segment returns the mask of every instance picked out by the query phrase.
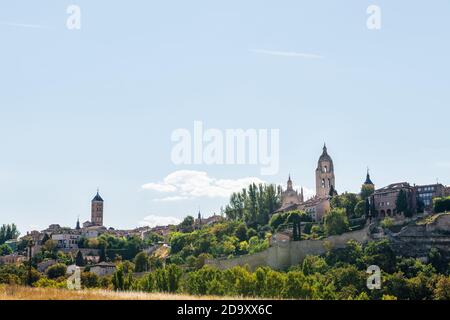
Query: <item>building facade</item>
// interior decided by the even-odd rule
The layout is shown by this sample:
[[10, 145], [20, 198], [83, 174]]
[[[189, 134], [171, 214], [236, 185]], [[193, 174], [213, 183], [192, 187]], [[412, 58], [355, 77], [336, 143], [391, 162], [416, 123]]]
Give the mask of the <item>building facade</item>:
[[433, 184], [429, 185], [421, 185], [415, 186], [415, 189], [418, 197], [422, 202], [426, 211], [431, 211], [433, 207], [433, 199], [439, 197], [444, 197], [446, 194], [446, 188], [444, 185], [440, 184]]
[[395, 183], [375, 191], [371, 198], [372, 207], [374, 212], [372, 212], [372, 216], [380, 218], [396, 216], [400, 214], [397, 210], [397, 200], [399, 195], [402, 190], [406, 195], [407, 204], [408, 208], [413, 214], [417, 212], [417, 196], [415, 188], [405, 181], [400, 183]]

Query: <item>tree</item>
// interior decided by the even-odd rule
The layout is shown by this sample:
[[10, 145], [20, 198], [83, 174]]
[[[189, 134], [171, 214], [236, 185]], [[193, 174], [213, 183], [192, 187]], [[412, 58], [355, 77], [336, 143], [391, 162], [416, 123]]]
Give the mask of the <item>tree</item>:
[[134, 280], [132, 276], [133, 268], [132, 270], [132, 265], [129, 263], [123, 263], [119, 265], [118, 264], [117, 268], [112, 277], [112, 282], [114, 290], [119, 291], [126, 291], [130, 289], [132, 287]]
[[0, 245], [5, 243], [6, 241], [10, 240], [17, 239], [20, 233], [19, 233], [15, 224], [14, 223], [12, 224], [6, 224], [8, 225], [3, 224], [0, 228]]
[[344, 209], [332, 209], [325, 217], [324, 225], [325, 231], [327, 235], [338, 235], [347, 232], [349, 229], [349, 224], [347, 216]]
[[149, 270], [149, 258], [146, 252], [141, 252], [137, 254], [134, 260], [135, 266], [135, 272], [145, 272]]
[[236, 237], [241, 241], [245, 241], [248, 239], [247, 236], [247, 232], [248, 230], [245, 224], [244, 223], [240, 223], [236, 229], [235, 234]]
[[81, 275], [81, 284], [86, 288], [98, 288], [100, 285], [100, 280], [99, 276], [91, 272], [82, 272]]
[[290, 223], [292, 223], [293, 229], [293, 241], [300, 241], [301, 239], [301, 218], [302, 212], [301, 212], [297, 210], [295, 211], [293, 211], [289, 212], [288, 221]]
[[244, 221], [248, 226], [256, 228], [265, 225], [269, 222], [269, 216], [280, 207], [281, 199], [280, 201], [281, 189], [273, 185], [265, 185], [261, 184], [257, 185], [253, 183], [238, 193], [233, 193], [230, 198], [230, 201], [223, 211], [229, 220]]
[[374, 186], [375, 185], [366, 184], [362, 185], [362, 186], [360, 195], [363, 200], [365, 200], [371, 196], [374, 192], [375, 191]]
[[450, 300], [450, 277], [446, 276], [440, 276], [436, 284], [436, 286], [434, 292], [434, 298], [437, 300]]
[[330, 204], [332, 209], [344, 209], [346, 214], [348, 218], [352, 218], [355, 217], [355, 208], [357, 204], [361, 199], [359, 195], [358, 194], [350, 193], [346, 192], [346, 193], [334, 197], [330, 200]]
[[433, 201], [433, 208], [435, 213], [440, 213], [450, 211], [450, 197], [444, 197], [440, 198], [435, 198]]
[[75, 261], [75, 264], [80, 267], [85, 265], [85, 261], [82, 254], [80, 250], [78, 250]]
[[54, 279], [65, 276], [67, 271], [67, 266], [63, 264], [59, 263], [49, 267], [46, 272], [49, 279]]
[[13, 253], [13, 251], [7, 244], [3, 244], [1, 245], [0, 246], [0, 256], [5, 256]]
[[318, 273], [325, 274], [329, 268], [324, 258], [317, 256], [313, 256], [309, 255], [307, 256], [306, 256], [302, 263], [302, 272], [306, 275], [312, 275], [316, 273]]
[[365, 216], [366, 207], [366, 203], [367, 199], [366, 200], [362, 200], [357, 203], [354, 209], [354, 214], [356, 218], [360, 218]]
[[179, 226], [182, 232], [192, 232], [194, 228], [194, 223], [195, 221], [193, 217], [191, 216], [186, 216], [182, 222], [181, 222]]
[[406, 216], [409, 216], [409, 212], [408, 197], [407, 193], [402, 189], [399, 192], [399, 193], [396, 200], [396, 209], [397, 213], [402, 213]]

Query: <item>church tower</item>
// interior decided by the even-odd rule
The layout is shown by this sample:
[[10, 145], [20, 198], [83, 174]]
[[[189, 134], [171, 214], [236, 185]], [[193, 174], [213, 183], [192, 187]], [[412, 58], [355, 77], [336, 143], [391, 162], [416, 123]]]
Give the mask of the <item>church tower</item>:
[[103, 200], [99, 194], [99, 190], [97, 190], [97, 192], [96, 196], [92, 199], [91, 204], [91, 223], [96, 226], [103, 226]]
[[326, 198], [331, 195], [331, 193], [335, 194], [335, 180], [334, 167], [332, 158], [328, 155], [326, 146], [324, 143], [323, 152], [318, 161], [318, 166], [316, 170], [316, 196], [319, 198]]

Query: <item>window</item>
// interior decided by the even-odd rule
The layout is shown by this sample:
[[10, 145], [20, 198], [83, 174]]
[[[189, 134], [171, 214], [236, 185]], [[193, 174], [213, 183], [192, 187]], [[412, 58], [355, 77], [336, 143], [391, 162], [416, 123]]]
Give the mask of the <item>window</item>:
[[323, 168], [323, 172], [326, 173], [328, 172], [328, 170], [327, 166], [324, 166]]
[[326, 180], [322, 179], [322, 188], [325, 188], [325, 181]]

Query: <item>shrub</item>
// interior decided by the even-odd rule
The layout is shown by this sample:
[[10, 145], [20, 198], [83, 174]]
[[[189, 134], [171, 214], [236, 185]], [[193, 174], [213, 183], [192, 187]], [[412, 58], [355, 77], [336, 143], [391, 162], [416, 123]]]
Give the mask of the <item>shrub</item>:
[[65, 276], [67, 271], [67, 266], [61, 263], [56, 263], [58, 264], [53, 265], [48, 268], [46, 272], [49, 279], [54, 279]]

